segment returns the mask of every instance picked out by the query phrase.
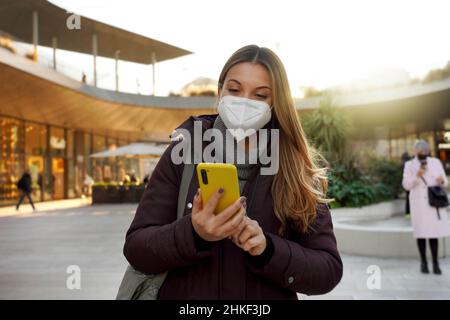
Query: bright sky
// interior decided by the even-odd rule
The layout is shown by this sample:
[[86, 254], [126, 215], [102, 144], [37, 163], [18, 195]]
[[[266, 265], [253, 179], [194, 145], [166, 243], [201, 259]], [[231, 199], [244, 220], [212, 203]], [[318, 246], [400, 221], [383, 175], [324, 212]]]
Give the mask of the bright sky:
[[[200, 76], [217, 79], [224, 63], [235, 50], [246, 44], [256, 44], [271, 48], [280, 56], [287, 70], [293, 94], [298, 95], [298, 86], [314, 86], [319, 89], [348, 82], [392, 69], [404, 69], [413, 77], [423, 77], [429, 69], [444, 67], [450, 59], [450, 20], [448, 14], [450, 10], [450, 1], [444, 0], [405, 1], [399, 0], [341, 0], [337, 1], [313, 0], [308, 1], [278, 0], [228, 0], [224, 1], [198, 0], [125, 0], [50, 0], [55, 4], [72, 11], [194, 52], [196, 54], [157, 64], [157, 75], [156, 90], [157, 95], [165, 95], [171, 90], [178, 90], [185, 84]], [[120, 67], [121, 77], [121, 89], [135, 91], [137, 77], [143, 94], [149, 94], [151, 86], [151, 67], [122, 63]], [[113, 88], [114, 82], [112, 61], [104, 61], [104, 85]]]

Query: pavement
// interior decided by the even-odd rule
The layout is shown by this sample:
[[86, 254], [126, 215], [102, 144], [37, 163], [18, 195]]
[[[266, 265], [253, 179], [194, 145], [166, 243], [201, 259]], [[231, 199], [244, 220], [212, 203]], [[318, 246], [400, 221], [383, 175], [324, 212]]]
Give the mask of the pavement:
[[[89, 198], [37, 204], [38, 211], [33, 213], [28, 204], [21, 207], [19, 212], [15, 212], [15, 207], [0, 207], [0, 299], [114, 299], [127, 263], [122, 253], [125, 234], [133, 218], [137, 205], [133, 204], [99, 205], [89, 206]], [[444, 275], [424, 275], [419, 272], [419, 259], [384, 259], [369, 257], [343, 255], [344, 273], [342, 281], [331, 293], [319, 296], [306, 296], [299, 294], [299, 299], [450, 299], [450, 258], [441, 259], [441, 268]]]
[[[40, 202], [34, 203], [35, 207], [38, 212], [46, 212], [65, 209], [76, 208], [90, 205], [92, 201], [91, 197], [82, 197], [84, 198], [67, 199], [54, 201], [50, 201]], [[28, 200], [26, 199], [24, 204], [20, 206], [17, 212], [14, 206], [0, 206], [0, 217], [17, 216], [24, 216], [33, 213], [32, 207], [28, 204]]]

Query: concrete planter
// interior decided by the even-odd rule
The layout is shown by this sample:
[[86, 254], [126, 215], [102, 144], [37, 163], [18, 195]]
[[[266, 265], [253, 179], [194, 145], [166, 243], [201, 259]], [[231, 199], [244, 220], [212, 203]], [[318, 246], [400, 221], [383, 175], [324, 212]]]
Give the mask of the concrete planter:
[[379, 203], [363, 207], [355, 208], [341, 208], [331, 209], [331, 213], [334, 219], [355, 219], [360, 220], [383, 219], [387, 219], [403, 211], [405, 204], [405, 199], [396, 199], [396, 200], [384, 202]]
[[145, 187], [143, 186], [127, 186], [129, 187], [124, 187], [123, 194], [123, 201], [121, 202], [128, 203], [139, 203], [145, 189]]
[[94, 204], [111, 203], [121, 203], [122, 198], [121, 193], [120, 187], [112, 186], [93, 186], [92, 191], [92, 203]]
[[[376, 204], [360, 208], [340, 208], [332, 209], [331, 212], [333, 219], [334, 231], [337, 239], [339, 251], [344, 254], [386, 258], [418, 258], [418, 251], [410, 220], [404, 217], [404, 199], [400, 199], [392, 201]], [[439, 255], [442, 257], [450, 256], [450, 238], [443, 238], [439, 240]]]
[[143, 186], [93, 186], [92, 193], [92, 204], [118, 203], [138, 203], [142, 197], [145, 187]]

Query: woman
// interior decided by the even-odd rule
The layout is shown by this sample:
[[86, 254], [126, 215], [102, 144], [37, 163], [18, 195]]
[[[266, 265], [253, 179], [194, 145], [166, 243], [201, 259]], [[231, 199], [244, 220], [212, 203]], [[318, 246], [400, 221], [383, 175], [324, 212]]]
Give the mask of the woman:
[[411, 218], [415, 239], [416, 237], [421, 259], [421, 273], [429, 273], [426, 252], [426, 240], [428, 237], [433, 261], [433, 274], [441, 274], [441, 270], [438, 262], [438, 237], [445, 237], [450, 235], [450, 226], [445, 208], [437, 208], [429, 206], [428, 197], [428, 191], [427, 186], [434, 186], [439, 185], [444, 186], [448, 186], [448, 180], [445, 174], [442, 164], [439, 159], [428, 156], [430, 149], [429, 144], [423, 140], [419, 140], [415, 146], [416, 157], [406, 162], [403, 175], [403, 187], [410, 192], [409, 196], [411, 213]]
[[[230, 114], [230, 99], [246, 112], [255, 112], [250, 122], [258, 133], [264, 128], [270, 130], [279, 130], [279, 170], [274, 175], [261, 175], [261, 161], [255, 164], [234, 162], [237, 168], [242, 197], [222, 212], [214, 216], [213, 211], [224, 190], [220, 188], [206, 204], [202, 202], [197, 178], [192, 179], [187, 199], [194, 199], [186, 207], [185, 216], [176, 222], [177, 199], [183, 166], [172, 163], [170, 154], [176, 142], [171, 143], [156, 166], [126, 237], [124, 254], [134, 268], [145, 273], [169, 272], [159, 292], [158, 299], [297, 299], [297, 292], [305, 294], [324, 294], [332, 290], [341, 280], [343, 267], [337, 247], [326, 197], [327, 182], [324, 171], [316, 166], [316, 159], [308, 144], [294, 107], [285, 70], [279, 58], [269, 49], [251, 45], [237, 50], [225, 64], [219, 79], [219, 115], [208, 115], [190, 118], [179, 127], [193, 133], [194, 121], [201, 121], [203, 131], [214, 127], [226, 136], [226, 130], [246, 126]], [[250, 149], [248, 136], [245, 140], [246, 153]], [[228, 149], [224, 148], [222, 156], [225, 160]]]

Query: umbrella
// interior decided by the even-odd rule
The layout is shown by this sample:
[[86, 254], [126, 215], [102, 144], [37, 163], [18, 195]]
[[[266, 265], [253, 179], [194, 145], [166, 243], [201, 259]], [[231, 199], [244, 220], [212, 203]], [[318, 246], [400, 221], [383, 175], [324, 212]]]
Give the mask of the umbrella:
[[115, 157], [119, 156], [143, 158], [148, 157], [160, 157], [164, 152], [167, 146], [157, 146], [153, 144], [149, 143], [139, 142], [135, 142], [137, 143], [132, 143], [128, 145], [117, 148], [113, 150], [107, 150], [92, 154], [90, 157], [97, 158], [102, 158]]

